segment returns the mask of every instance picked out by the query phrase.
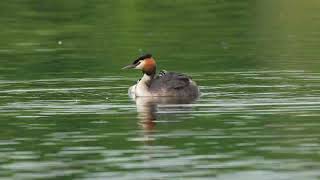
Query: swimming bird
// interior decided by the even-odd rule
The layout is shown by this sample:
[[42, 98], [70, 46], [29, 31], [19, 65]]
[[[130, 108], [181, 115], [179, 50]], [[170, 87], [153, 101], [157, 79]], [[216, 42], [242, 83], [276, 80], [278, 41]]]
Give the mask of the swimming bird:
[[190, 77], [180, 73], [170, 72], [164, 71], [166, 70], [161, 71], [157, 76], [156, 71], [156, 62], [151, 54], [146, 54], [136, 59], [132, 64], [123, 67], [122, 69], [135, 69], [142, 70], [143, 76], [136, 84], [130, 87], [128, 92], [131, 97], [181, 97], [194, 98], [199, 96], [200, 92], [198, 87], [194, 81]]

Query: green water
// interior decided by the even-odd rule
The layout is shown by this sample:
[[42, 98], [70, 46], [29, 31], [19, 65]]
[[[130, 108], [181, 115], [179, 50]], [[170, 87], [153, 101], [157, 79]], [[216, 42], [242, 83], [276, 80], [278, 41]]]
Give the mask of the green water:
[[[320, 1], [276, 0], [260, 1], [204, 0], [196, 1], [186, 0], [168, 1], [127, 0], [111, 1], [58, 0], [52, 1], [20, 0], [0, 1], [0, 64], [0, 179], [220, 179], [261, 179], [265, 180], [284, 179], [320, 179], [320, 50]], [[202, 95], [196, 102], [180, 104], [163, 104], [151, 103], [147, 100], [133, 101], [127, 96], [127, 88], [142, 76], [140, 72], [121, 70], [121, 67], [131, 62], [143, 52], [151, 52], [157, 61], [159, 69], [182, 72], [191, 76], [200, 86]]]

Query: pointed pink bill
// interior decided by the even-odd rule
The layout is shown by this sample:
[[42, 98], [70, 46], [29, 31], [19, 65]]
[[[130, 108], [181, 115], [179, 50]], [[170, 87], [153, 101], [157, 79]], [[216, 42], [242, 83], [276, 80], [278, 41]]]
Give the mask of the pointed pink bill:
[[132, 69], [136, 67], [134, 64], [129, 64], [131, 65], [128, 65], [122, 68], [123, 69]]

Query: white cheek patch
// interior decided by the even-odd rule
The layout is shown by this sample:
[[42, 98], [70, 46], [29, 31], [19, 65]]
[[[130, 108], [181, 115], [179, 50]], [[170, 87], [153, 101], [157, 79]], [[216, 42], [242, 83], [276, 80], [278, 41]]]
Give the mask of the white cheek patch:
[[143, 69], [145, 62], [146, 61], [140, 61], [140, 64], [139, 65], [134, 68], [136, 69]]

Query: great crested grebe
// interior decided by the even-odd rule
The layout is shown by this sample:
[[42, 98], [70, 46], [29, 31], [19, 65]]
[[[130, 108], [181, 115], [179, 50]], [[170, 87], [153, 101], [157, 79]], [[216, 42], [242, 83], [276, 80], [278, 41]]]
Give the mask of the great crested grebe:
[[194, 98], [199, 96], [200, 92], [195, 82], [191, 80], [191, 78], [183, 74], [172, 72], [162, 71], [156, 76], [156, 63], [154, 59], [151, 54], [147, 54], [142, 56], [137, 59], [131, 64], [122, 68], [123, 69], [140, 69], [143, 73], [143, 77], [134, 85], [129, 88], [129, 95], [136, 97], [164, 97], [162, 96], [171, 97], [179, 97]]

